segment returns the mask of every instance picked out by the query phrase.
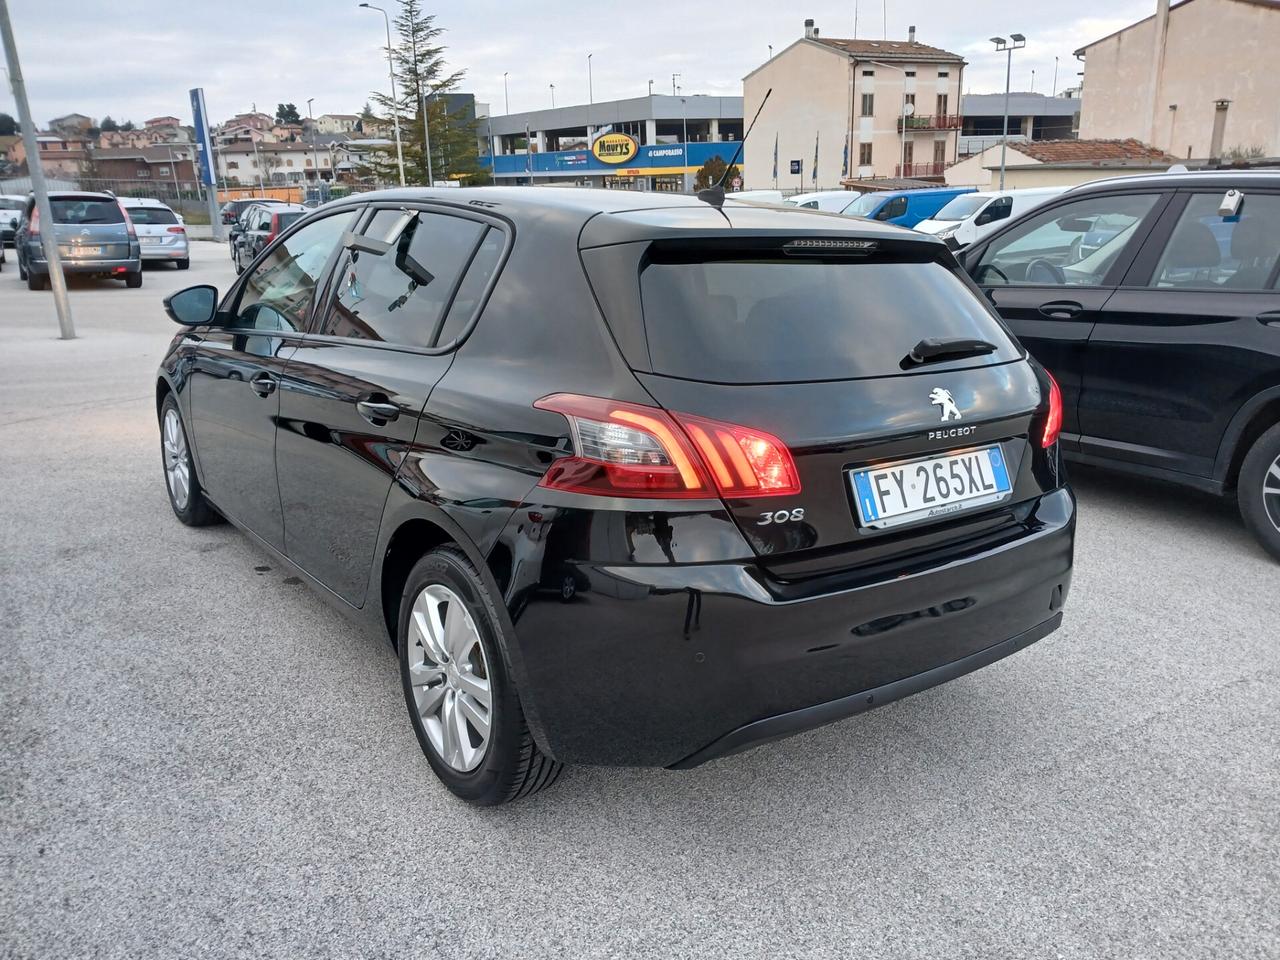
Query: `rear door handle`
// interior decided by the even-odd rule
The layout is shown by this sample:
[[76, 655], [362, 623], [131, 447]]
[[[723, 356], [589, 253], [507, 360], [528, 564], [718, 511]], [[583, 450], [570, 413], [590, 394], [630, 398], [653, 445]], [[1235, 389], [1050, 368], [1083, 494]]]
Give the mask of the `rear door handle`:
[[250, 387], [260, 396], [265, 397], [269, 396], [276, 390], [277, 384], [277, 380], [274, 376], [264, 373], [260, 373], [252, 378], [249, 382]]
[[1280, 310], [1275, 310], [1262, 313], [1257, 316], [1257, 320], [1264, 325], [1271, 326], [1280, 326]]
[[1046, 317], [1056, 319], [1068, 319], [1076, 317], [1083, 312], [1083, 307], [1080, 303], [1072, 301], [1053, 301], [1042, 304], [1038, 309], [1040, 314]]
[[400, 410], [397, 405], [388, 401], [363, 400], [356, 403], [356, 408], [362, 417], [377, 425], [387, 422], [397, 420]]

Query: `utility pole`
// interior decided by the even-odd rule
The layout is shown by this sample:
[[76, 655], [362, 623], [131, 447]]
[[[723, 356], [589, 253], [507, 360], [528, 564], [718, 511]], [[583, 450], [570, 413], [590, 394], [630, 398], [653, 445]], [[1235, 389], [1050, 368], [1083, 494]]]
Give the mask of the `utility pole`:
[[1006, 155], [1007, 147], [1011, 74], [1011, 59], [1013, 50], [1024, 48], [1026, 40], [1025, 36], [1019, 33], [1011, 33], [1008, 41], [1002, 37], [992, 37], [991, 41], [996, 47], [997, 52], [1007, 52], [1006, 85], [1004, 102], [1003, 129], [1001, 143], [1001, 161], [1000, 166], [999, 189], [1003, 190], [1005, 186]]
[[29, 105], [6, 0], [0, 0], [0, 26], [7, 63], [10, 85], [19, 114], [19, 120], [37, 207], [44, 228], [40, 231], [41, 242], [48, 266], [51, 286], [60, 327], [60, 339], [68, 340], [76, 337], [65, 278], [59, 253], [53, 216]]
[[504, 102], [505, 112], [508, 116], [510, 113], [509, 102], [508, 79], [508, 72], [504, 72], [503, 76], [504, 88]]
[[555, 105], [555, 96], [554, 98], [555, 87], [554, 83], [550, 83], [549, 86], [550, 89], [551, 105], [554, 109]]
[[312, 110], [312, 105], [314, 98], [307, 98], [308, 116], [310, 123], [311, 142], [313, 163], [317, 186], [317, 200], [321, 199], [320, 188], [320, 182], [321, 178], [317, 152], [316, 147], [316, 130]]
[[653, 84], [654, 82], [651, 78], [648, 82], [648, 96], [651, 97], [653, 96]]
[[672, 96], [677, 96], [677, 80], [683, 76], [678, 73], [672, 73]]
[[1056, 85], [1059, 61], [1059, 57], [1055, 55], [1054, 62], [1054, 68], [1051, 97], [1052, 96], [1056, 97]]

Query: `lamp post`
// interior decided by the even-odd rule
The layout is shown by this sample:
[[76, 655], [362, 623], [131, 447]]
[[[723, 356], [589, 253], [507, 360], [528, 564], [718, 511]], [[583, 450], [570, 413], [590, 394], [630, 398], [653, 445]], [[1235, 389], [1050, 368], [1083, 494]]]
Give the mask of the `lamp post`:
[[504, 106], [506, 114], [510, 114], [509, 102], [508, 79], [508, 72], [504, 72], [503, 76], [504, 90]]
[[687, 119], [687, 99], [681, 96], [682, 110], [682, 127], [683, 165], [682, 182], [684, 193], [689, 193], [688, 152]]
[[398, 103], [396, 93], [389, 18], [385, 9], [363, 1], [358, 7], [379, 11], [383, 15], [386, 28], [387, 54], [391, 92], [391, 99], [400, 185], [405, 187], [405, 177], [403, 155], [400, 130], [398, 119]]
[[995, 44], [997, 52], [1006, 52], [1007, 56], [1006, 79], [1001, 146], [999, 189], [1003, 190], [1005, 186], [1005, 179], [1011, 74], [1011, 59], [1013, 50], [1025, 47], [1026, 37], [1019, 33], [1011, 33], [1008, 41], [1002, 37], [994, 37], [989, 39]]
[[320, 170], [316, 145], [316, 132], [312, 110], [312, 105], [314, 98], [307, 98], [308, 116], [310, 123], [310, 127], [312, 154], [313, 163], [317, 185], [317, 189], [319, 192]]
[[588, 66], [588, 74], [589, 98], [587, 116], [587, 138], [589, 147], [594, 141], [594, 133], [592, 125], [593, 90], [592, 69], [592, 62], [593, 54], [589, 52], [587, 56]]
[[672, 96], [677, 96], [677, 80], [683, 76], [678, 73], [672, 73]]
[[550, 89], [551, 105], [554, 109], [555, 104], [555, 100], [554, 95], [555, 87], [554, 83], [550, 83], [549, 86]]
[[651, 78], [648, 82], [648, 96], [651, 97], [653, 96], [653, 84], [654, 82]]

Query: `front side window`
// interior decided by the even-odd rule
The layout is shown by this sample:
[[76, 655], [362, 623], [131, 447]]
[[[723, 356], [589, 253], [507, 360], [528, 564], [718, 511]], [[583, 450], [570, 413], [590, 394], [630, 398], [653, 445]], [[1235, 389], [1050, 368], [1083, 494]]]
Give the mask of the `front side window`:
[[875, 214], [875, 219], [884, 221], [904, 215], [907, 211], [908, 203], [908, 198], [904, 196], [900, 196], [892, 199], [885, 203], [883, 207]]
[[242, 288], [232, 324], [234, 328], [267, 331], [298, 331], [304, 328], [314, 299], [315, 289], [331, 256], [338, 246], [345, 231], [350, 228], [355, 218], [355, 211], [348, 211], [323, 218], [307, 226], [274, 247], [249, 274]]
[[1222, 192], [1192, 195], [1184, 209], [1154, 271], [1150, 285], [1154, 287], [1248, 290], [1267, 290], [1280, 250], [1280, 196], [1247, 193], [1237, 215], [1222, 217], [1218, 213]]
[[977, 218], [977, 224], [981, 225], [1009, 218], [1013, 205], [1013, 198], [1007, 196], [993, 199]]
[[1103, 196], [1077, 200], [1031, 216], [996, 240], [986, 248], [974, 273], [975, 281], [987, 285], [1096, 286], [1102, 284], [1108, 273], [1131, 243], [1158, 198], [1157, 193], [1120, 196]]
[[[432, 346], [461, 277], [487, 229], [483, 223], [450, 215], [380, 210], [365, 235], [391, 246], [382, 254], [354, 249], [344, 258], [337, 293], [320, 333], [327, 335], [416, 347]], [[387, 232], [396, 222], [401, 224], [397, 236]]]

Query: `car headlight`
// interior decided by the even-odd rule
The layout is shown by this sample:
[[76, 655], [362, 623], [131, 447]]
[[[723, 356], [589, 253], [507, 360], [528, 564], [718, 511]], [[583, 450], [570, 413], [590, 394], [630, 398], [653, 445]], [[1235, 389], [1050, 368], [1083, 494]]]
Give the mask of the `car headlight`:
[[949, 226], [937, 232], [934, 236], [944, 240], [953, 236], [959, 231], [959, 224], [954, 224], [956, 225]]

